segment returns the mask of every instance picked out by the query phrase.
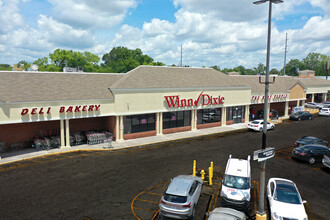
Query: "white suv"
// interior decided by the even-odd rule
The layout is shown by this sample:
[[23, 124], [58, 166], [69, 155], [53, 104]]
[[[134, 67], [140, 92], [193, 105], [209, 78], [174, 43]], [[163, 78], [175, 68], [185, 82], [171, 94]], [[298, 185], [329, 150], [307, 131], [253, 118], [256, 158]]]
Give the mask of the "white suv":
[[222, 183], [222, 186], [220, 196], [220, 206], [234, 208], [242, 211], [246, 211], [250, 209], [250, 205], [251, 193], [250, 195], [251, 187], [251, 175], [250, 160], [250, 156], [248, 156], [247, 160], [234, 158], [231, 158], [231, 154], [228, 159], [224, 176]]

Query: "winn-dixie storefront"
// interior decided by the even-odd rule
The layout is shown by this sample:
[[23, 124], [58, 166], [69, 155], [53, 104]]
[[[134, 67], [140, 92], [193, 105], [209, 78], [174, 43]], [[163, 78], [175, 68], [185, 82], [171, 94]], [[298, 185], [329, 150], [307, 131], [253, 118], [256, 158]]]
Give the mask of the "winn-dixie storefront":
[[[0, 85], [0, 146], [3, 142], [7, 150], [30, 147], [35, 138], [50, 137], [58, 137], [61, 147], [87, 143], [81, 140], [74, 139], [78, 134], [85, 135], [95, 132], [110, 132], [116, 141], [171, 133], [213, 127], [225, 126], [237, 123], [248, 123], [252, 108], [263, 109], [263, 86], [256, 87], [254, 81], [259, 79], [239, 77], [233, 78], [212, 69], [204, 68], [180, 68], [141, 66], [125, 74], [60, 73], [6, 72], [0, 72], [0, 78], [4, 83]], [[302, 105], [306, 97], [306, 87], [296, 80], [286, 78], [277, 80], [270, 90], [270, 109], [275, 108], [281, 115], [286, 116], [291, 105], [296, 106]]]
[[116, 140], [130, 139], [140, 137], [173, 133], [178, 132], [220, 126], [224, 126], [236, 123], [244, 123], [248, 117], [248, 104], [250, 96], [250, 88], [246, 87], [229, 88], [220, 90], [216, 89], [211, 89], [198, 90], [191, 88], [164, 91], [155, 90], [141, 91], [135, 90], [134, 93], [129, 94], [125, 92], [120, 92], [112, 90], [115, 94], [117, 119], [116, 124]]

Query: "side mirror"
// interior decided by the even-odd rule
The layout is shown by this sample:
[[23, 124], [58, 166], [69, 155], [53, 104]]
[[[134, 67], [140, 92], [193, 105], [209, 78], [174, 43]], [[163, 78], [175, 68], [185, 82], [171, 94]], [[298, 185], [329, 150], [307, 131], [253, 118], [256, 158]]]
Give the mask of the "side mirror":
[[302, 201], [304, 205], [306, 203], [308, 202], [305, 200]]

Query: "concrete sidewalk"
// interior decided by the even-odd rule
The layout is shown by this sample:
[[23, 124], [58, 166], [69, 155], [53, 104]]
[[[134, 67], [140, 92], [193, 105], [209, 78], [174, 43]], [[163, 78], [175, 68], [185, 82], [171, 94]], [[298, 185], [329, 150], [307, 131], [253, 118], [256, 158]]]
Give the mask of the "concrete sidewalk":
[[241, 123], [239, 124], [230, 125], [222, 127], [216, 127], [196, 130], [190, 131], [181, 132], [170, 134], [147, 137], [120, 141], [116, 141], [112, 142], [112, 148], [109, 148], [109, 144], [105, 143], [106, 144], [88, 145], [86, 144], [82, 145], [52, 149], [48, 151], [46, 150], [37, 151], [33, 148], [16, 151], [1, 153], [0, 164], [3, 164], [36, 157], [50, 154], [66, 152], [81, 150], [91, 150], [118, 149], [132, 147], [140, 146], [159, 143], [170, 141], [185, 139], [193, 138], [210, 135], [242, 130], [247, 130], [247, 123]]

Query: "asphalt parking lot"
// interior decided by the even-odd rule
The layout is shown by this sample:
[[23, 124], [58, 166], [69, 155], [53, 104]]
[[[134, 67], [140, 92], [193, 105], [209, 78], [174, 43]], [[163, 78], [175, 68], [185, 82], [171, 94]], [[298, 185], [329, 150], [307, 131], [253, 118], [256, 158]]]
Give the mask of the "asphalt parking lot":
[[[229, 154], [235, 157], [244, 158], [261, 148], [261, 133], [248, 131], [241, 131], [236, 133], [207, 136], [201, 138], [170, 142], [147, 146], [117, 150], [93, 151], [82, 151], [44, 156], [22, 161], [6, 164], [0, 166], [0, 206], [2, 219], [153, 219], [157, 219], [158, 203], [161, 195], [165, 190], [170, 179], [178, 175], [192, 173], [192, 161], [197, 160], [197, 168], [207, 168], [211, 160], [220, 170], [224, 168]], [[304, 200], [308, 200], [306, 207], [310, 219], [329, 220], [330, 188], [329, 182], [330, 176], [329, 169], [325, 169], [322, 164], [309, 165], [308, 163], [293, 160], [290, 155], [294, 141], [302, 136], [309, 135], [314, 136], [330, 141], [330, 117], [315, 117], [312, 121], [288, 122], [277, 125], [275, 130], [267, 132], [267, 146], [276, 148], [276, 156], [267, 161], [266, 174], [266, 180], [271, 177], [279, 177], [291, 179], [296, 183]], [[206, 210], [217, 207], [216, 194], [209, 193], [217, 191], [205, 188], [198, 212], [198, 219], [204, 219]], [[259, 183], [260, 165], [256, 161], [251, 161], [253, 183]], [[217, 178], [222, 178], [221, 171]]]

